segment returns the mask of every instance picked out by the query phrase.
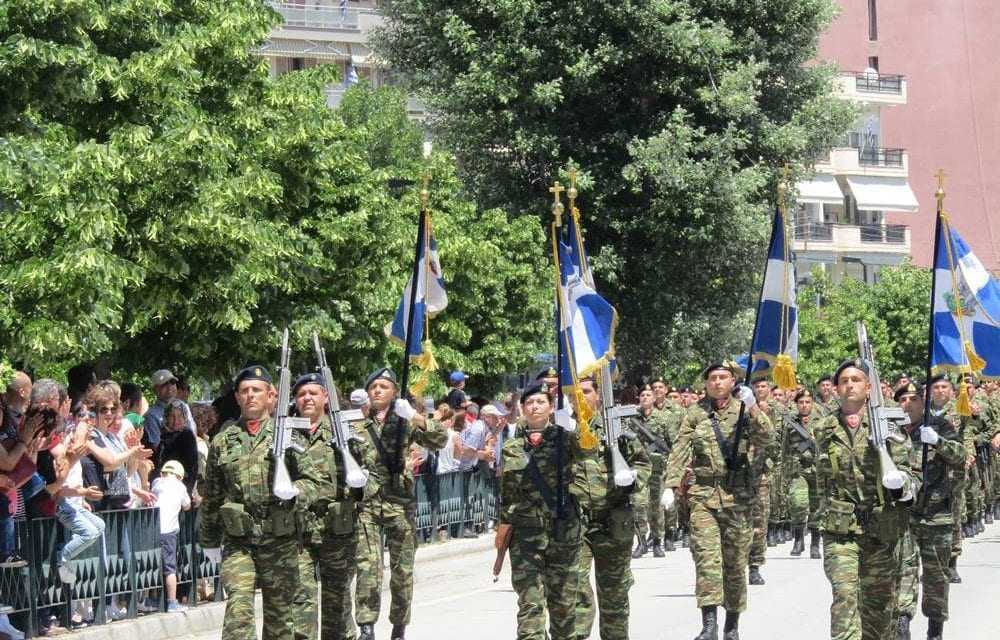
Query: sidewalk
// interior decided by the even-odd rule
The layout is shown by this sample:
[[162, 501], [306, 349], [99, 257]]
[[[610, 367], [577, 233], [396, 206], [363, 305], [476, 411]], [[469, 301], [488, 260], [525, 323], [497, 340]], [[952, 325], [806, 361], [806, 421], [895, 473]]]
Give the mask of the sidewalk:
[[[57, 637], [75, 640], [135, 640], [143, 638], [162, 640], [182, 638], [210, 633], [221, 629], [225, 610], [225, 602], [200, 605], [181, 613], [166, 613], [145, 615], [136, 619], [124, 620], [105, 625], [96, 625]], [[417, 586], [423, 582], [421, 567], [439, 561], [482, 552], [493, 547], [494, 537], [491, 532], [474, 539], [453, 539], [442, 543], [426, 544], [417, 548], [414, 581]], [[258, 631], [261, 623], [261, 601], [258, 594], [256, 606]], [[382, 587], [384, 592], [388, 590], [388, 574]]]

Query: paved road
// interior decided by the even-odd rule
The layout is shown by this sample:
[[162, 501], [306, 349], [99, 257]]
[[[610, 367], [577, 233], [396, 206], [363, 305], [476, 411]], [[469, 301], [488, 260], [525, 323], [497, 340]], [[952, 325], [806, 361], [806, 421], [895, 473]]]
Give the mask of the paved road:
[[[490, 579], [493, 551], [480, 551], [459, 557], [418, 564], [413, 620], [407, 636], [411, 640], [509, 640], [515, 636], [516, 597], [510, 587], [508, 567], [496, 585]], [[790, 558], [790, 543], [771, 549], [763, 572], [768, 585], [750, 588], [750, 607], [741, 624], [742, 640], [820, 639], [829, 637], [830, 590], [819, 560]], [[632, 562], [636, 583], [632, 591], [631, 640], [690, 640], [700, 631], [700, 615], [695, 605], [693, 564], [688, 550], [683, 549], [656, 560], [650, 556]], [[946, 637], [968, 640], [995, 640], [999, 637], [996, 614], [1000, 599], [1000, 524], [989, 527], [985, 533], [966, 542], [965, 552], [958, 567], [965, 583], [951, 587], [952, 619], [945, 627]], [[926, 637], [926, 622], [919, 614], [912, 628], [914, 639]], [[390, 627], [383, 617], [375, 632], [379, 640], [388, 638]], [[195, 640], [210, 640], [219, 636], [209, 633]], [[592, 638], [597, 638], [596, 624]]]

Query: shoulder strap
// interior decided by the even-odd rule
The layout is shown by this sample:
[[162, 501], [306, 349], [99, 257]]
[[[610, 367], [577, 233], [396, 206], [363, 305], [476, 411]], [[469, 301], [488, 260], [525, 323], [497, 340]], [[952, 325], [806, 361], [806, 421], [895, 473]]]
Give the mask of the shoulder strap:
[[374, 430], [374, 421], [368, 421], [365, 426], [376, 449], [379, 461], [390, 473], [396, 473], [394, 462], [390, 460], [387, 450], [381, 440], [380, 435]]
[[709, 416], [714, 435], [718, 445], [723, 455], [727, 469], [731, 469], [734, 463], [734, 457], [732, 454], [732, 443], [724, 437], [721, 431], [718, 420], [714, 413], [710, 413]]
[[541, 474], [536, 459], [532, 456], [528, 455], [528, 463], [526, 467], [529, 478], [542, 497], [545, 503], [551, 512], [555, 514], [557, 510], [556, 498], [552, 488], [548, 486]]

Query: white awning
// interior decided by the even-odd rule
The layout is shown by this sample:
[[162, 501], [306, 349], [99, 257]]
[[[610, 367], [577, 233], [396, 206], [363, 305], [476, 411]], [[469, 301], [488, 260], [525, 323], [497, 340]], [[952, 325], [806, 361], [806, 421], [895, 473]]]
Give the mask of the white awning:
[[833, 175], [819, 174], [809, 180], [801, 181], [797, 183], [798, 196], [797, 201], [801, 203], [812, 203], [838, 205], [843, 204], [843, 194]]
[[847, 176], [848, 186], [856, 201], [856, 209], [863, 210], [916, 212], [919, 206], [917, 199], [905, 178], [880, 177], [868, 176]]
[[330, 43], [301, 40], [272, 39], [263, 43], [258, 51], [261, 56], [306, 58], [330, 60], [349, 60], [350, 56], [348, 52], [339, 49]]

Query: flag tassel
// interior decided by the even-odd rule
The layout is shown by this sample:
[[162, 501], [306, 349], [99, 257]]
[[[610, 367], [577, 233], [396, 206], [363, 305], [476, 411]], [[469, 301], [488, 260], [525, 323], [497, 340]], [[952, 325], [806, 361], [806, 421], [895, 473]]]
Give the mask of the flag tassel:
[[581, 447], [586, 450], [594, 450], [600, 443], [590, 427], [590, 422], [593, 416], [593, 413], [578, 384], [573, 390], [573, 394], [575, 406], [578, 413], [579, 443]]
[[773, 376], [774, 381], [780, 389], [787, 391], [797, 388], [795, 368], [790, 356], [784, 353], [777, 355]]
[[986, 363], [976, 352], [973, 346], [969, 340], [964, 340], [964, 348], [970, 369], [974, 372], [980, 372], [986, 367]]
[[960, 416], [968, 417], [972, 415], [971, 402], [968, 389], [969, 385], [963, 380], [960, 386], [960, 392], [958, 396], [955, 409]]

